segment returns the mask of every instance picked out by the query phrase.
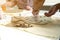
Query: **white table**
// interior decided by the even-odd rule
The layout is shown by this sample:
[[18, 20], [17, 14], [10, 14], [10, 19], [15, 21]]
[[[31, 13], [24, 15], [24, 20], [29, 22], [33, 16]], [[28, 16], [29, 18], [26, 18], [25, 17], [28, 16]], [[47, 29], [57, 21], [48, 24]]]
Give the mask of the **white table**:
[[52, 40], [52, 39], [40, 36], [39, 36], [32, 34], [19, 30], [18, 30], [14, 28], [5, 27], [0, 25], [0, 40]]

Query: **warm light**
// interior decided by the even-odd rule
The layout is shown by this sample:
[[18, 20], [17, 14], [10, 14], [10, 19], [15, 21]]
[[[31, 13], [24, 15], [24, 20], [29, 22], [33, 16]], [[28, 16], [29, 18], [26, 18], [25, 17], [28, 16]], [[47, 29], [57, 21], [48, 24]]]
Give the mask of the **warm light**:
[[6, 7], [7, 6], [3, 5], [1, 6], [3, 11], [6, 11]]

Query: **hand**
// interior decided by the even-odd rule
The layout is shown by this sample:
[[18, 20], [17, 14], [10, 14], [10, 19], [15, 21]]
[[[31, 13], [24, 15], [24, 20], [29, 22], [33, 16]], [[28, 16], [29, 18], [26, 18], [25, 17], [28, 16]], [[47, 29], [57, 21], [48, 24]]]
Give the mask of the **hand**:
[[28, 10], [32, 10], [33, 9], [29, 6], [25, 6], [27, 7], [24, 9]]
[[37, 17], [39, 14], [39, 10], [34, 10], [34, 8], [32, 12], [33, 16]]
[[45, 12], [44, 15], [48, 17], [52, 16], [48, 13], [46, 12]]
[[37, 21], [38, 17], [38, 13], [40, 13], [36, 10], [32, 10], [33, 18], [34, 16], [35, 21]]
[[14, 7], [16, 4], [13, 2], [8, 2], [7, 1], [6, 6], [10, 7]]

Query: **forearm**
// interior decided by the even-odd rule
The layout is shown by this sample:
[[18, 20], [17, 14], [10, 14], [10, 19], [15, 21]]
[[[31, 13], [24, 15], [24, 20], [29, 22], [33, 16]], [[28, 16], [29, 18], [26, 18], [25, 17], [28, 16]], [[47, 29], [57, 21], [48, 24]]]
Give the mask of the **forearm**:
[[33, 10], [32, 14], [34, 15], [38, 15], [40, 10], [42, 7], [45, 1], [46, 0], [34, 0], [33, 3]]
[[45, 16], [49, 17], [53, 15], [57, 12], [58, 9], [60, 9], [60, 3], [59, 3], [57, 4], [56, 4], [50, 8], [49, 12], [44, 14], [46, 15]]

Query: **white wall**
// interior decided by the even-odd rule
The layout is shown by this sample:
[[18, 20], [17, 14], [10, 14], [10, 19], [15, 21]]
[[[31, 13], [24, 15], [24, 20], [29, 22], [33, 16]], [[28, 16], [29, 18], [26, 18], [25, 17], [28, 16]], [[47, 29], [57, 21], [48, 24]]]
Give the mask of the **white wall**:
[[60, 3], [60, 0], [45, 0], [44, 6], [45, 5], [53, 5], [57, 3]]
[[5, 0], [0, 0], [0, 5], [6, 2]]
[[[60, 3], [60, 0], [45, 0], [45, 3], [43, 4], [49, 5], [47, 4], [52, 5], [58, 3]], [[2, 4], [6, 2], [5, 0], [0, 0], [0, 4]]]
[[60, 3], [60, 0], [46, 0], [47, 3]]

